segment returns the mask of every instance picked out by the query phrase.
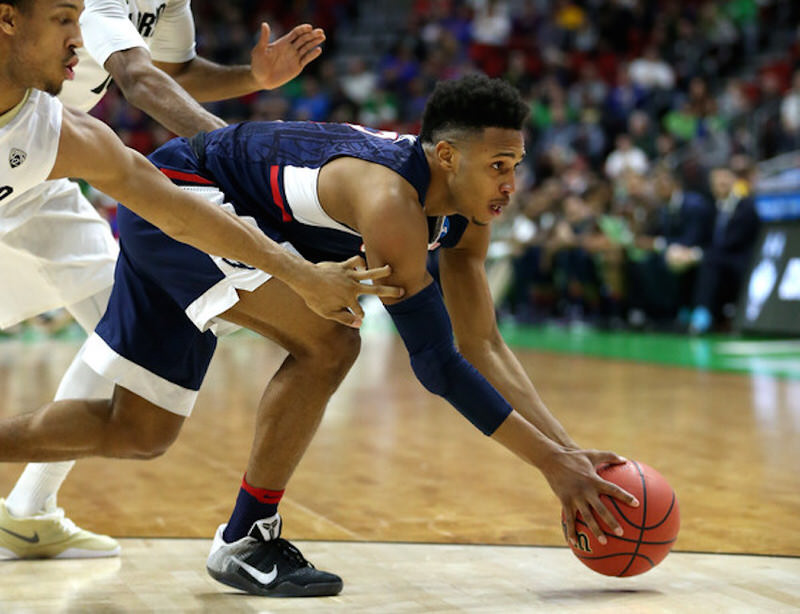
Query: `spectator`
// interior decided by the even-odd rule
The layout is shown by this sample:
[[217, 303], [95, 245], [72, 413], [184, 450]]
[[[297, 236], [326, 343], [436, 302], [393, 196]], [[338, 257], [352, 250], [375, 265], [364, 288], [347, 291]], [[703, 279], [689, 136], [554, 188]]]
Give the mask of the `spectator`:
[[639, 174], [643, 174], [647, 172], [649, 164], [647, 157], [642, 150], [634, 146], [632, 139], [627, 133], [618, 135], [616, 142], [616, 149], [611, 152], [606, 160], [605, 167], [605, 172], [608, 177], [614, 179], [620, 177], [624, 172], [629, 171]]
[[629, 70], [630, 78], [632, 82], [647, 91], [658, 90], [671, 90], [675, 84], [675, 73], [668, 63], [660, 56], [657, 47], [653, 45], [649, 45], [645, 50], [642, 56], [630, 63]]
[[349, 100], [358, 105], [364, 104], [372, 95], [377, 85], [378, 79], [376, 74], [368, 68], [367, 63], [361, 58], [358, 57], [350, 59], [348, 63], [347, 73], [340, 78], [340, 82], [342, 90]]
[[695, 276], [695, 268], [701, 257], [703, 248], [709, 244], [711, 237], [711, 228], [714, 210], [702, 195], [684, 189], [676, 175], [665, 167], [658, 167], [650, 177], [653, 186], [652, 203], [652, 216], [645, 233], [637, 237], [636, 244], [639, 249], [631, 252], [628, 265], [629, 305], [632, 311], [641, 310], [641, 315], [633, 315], [633, 321], [642, 322], [646, 319], [661, 324], [670, 324], [677, 316], [685, 328], [688, 322]]
[[796, 70], [793, 76], [792, 85], [791, 89], [787, 91], [782, 100], [780, 108], [781, 121], [787, 150], [800, 148], [800, 70]]
[[758, 235], [760, 223], [753, 199], [739, 195], [735, 189], [737, 177], [731, 169], [723, 167], [711, 170], [710, 184], [716, 207], [712, 238], [709, 245], [703, 252], [694, 289], [694, 309], [691, 315], [690, 330], [693, 334], [701, 334], [709, 331], [713, 324], [723, 317], [732, 315], [729, 308], [737, 299], [749, 261], [751, 251]]

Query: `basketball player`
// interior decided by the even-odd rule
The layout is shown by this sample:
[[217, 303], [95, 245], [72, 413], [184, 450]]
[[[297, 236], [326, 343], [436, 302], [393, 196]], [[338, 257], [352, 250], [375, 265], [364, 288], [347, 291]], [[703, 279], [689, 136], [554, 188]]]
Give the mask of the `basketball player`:
[[[319, 55], [324, 33], [305, 24], [269, 45], [269, 27], [263, 23], [260, 40], [252, 51], [252, 66], [220, 66], [196, 56], [193, 22], [188, 0], [87, 0], [80, 22], [86, 47], [75, 50], [80, 61], [59, 96], [64, 104], [87, 111], [100, 101], [113, 78], [128, 100], [176, 134], [187, 136], [226, 125], [194, 100], [217, 100], [277, 86], [297, 75], [305, 65]], [[65, 179], [39, 185], [16, 199], [13, 209], [6, 204], [0, 211], [0, 328], [50, 309], [65, 306], [88, 334], [94, 329], [107, 304], [118, 249], [106, 225], [74, 183]], [[5, 502], [0, 498], [0, 558], [114, 555], [119, 549], [115, 541], [61, 522], [64, 513], [56, 508], [56, 493], [74, 463], [29, 464]], [[113, 386], [76, 358], [64, 375], [55, 398], [109, 397]], [[3, 4], [25, 8], [31, 0], [5, 0]], [[39, 540], [30, 544], [13, 536], [38, 534]], [[53, 242], [53, 233], [57, 232], [60, 240]]]
[[[310, 269], [306, 262], [281, 249], [253, 228], [194, 195], [176, 189], [142, 157], [125, 148], [104, 125], [79, 112], [63, 109], [59, 101], [48, 94], [57, 94], [64, 79], [73, 77], [77, 59], [75, 52], [81, 42], [78, 19], [83, 3], [70, 0], [0, 0], [0, 278], [2, 285], [0, 312], [4, 324], [66, 302], [84, 328], [91, 331], [106, 307], [116, 247], [109, 230], [71, 182], [44, 180], [72, 176], [82, 176], [160, 225], [173, 236], [208, 251], [260, 266], [298, 286], [315, 309], [348, 324], [357, 324], [360, 311], [355, 296], [359, 290], [374, 291], [356, 282], [376, 275], [347, 272], [339, 265]], [[29, 467], [6, 505], [0, 505], [0, 558], [39, 557], [106, 556], [118, 553], [117, 542], [76, 528], [55, 505], [54, 495], [72, 463]], [[59, 398], [110, 396], [111, 387], [103, 388], [102, 379], [76, 360], [59, 389]], [[201, 108], [184, 96], [188, 102], [176, 103], [165, 116], [185, 114], [210, 127], [222, 123], [211, 116], [204, 121]], [[302, 63], [292, 46], [278, 65], [295, 71]], [[322, 297], [321, 283], [331, 284], [332, 295]], [[16, 517], [17, 504], [34, 517]], [[39, 507], [24, 507], [29, 499], [39, 500]], [[192, 115], [193, 104], [200, 112]]]
[[[514, 172], [524, 153], [522, 127], [528, 108], [515, 89], [504, 82], [476, 76], [438, 85], [426, 106], [420, 137], [372, 131], [361, 126], [296, 122], [253, 122], [171, 141], [151, 155], [151, 161], [175, 181], [255, 222], [265, 234], [309, 259], [346, 259], [363, 249], [371, 266], [391, 265], [390, 282], [404, 288], [406, 299], [383, 299], [407, 347], [415, 375], [428, 390], [445, 398], [481, 431], [542, 471], [564, 506], [568, 537], [575, 541], [575, 516], [578, 511], [602, 543], [605, 539], [593, 512], [620, 534], [622, 530], [598, 496], [606, 494], [636, 505], [632, 496], [597, 475], [596, 464], [623, 460], [614, 453], [580, 449], [546, 408], [523, 369], [499, 335], [484, 270], [491, 222], [501, 214], [514, 190]], [[118, 383], [112, 400], [56, 401], [35, 412], [0, 421], [0, 461], [49, 460], [88, 456], [141, 458], [159, 455], [172, 443], [189, 413], [215, 347], [215, 333], [228, 324], [243, 325], [281, 344], [290, 354], [267, 387], [259, 407], [253, 448], [233, 514], [217, 531], [206, 568], [219, 581], [254, 594], [277, 596], [333, 595], [342, 590], [341, 578], [310, 566], [292, 544], [280, 538], [281, 521], [277, 508], [285, 487], [315, 431], [328, 400], [355, 359], [359, 348], [358, 332], [323, 319], [308, 309], [290, 286], [257, 270], [222, 265], [221, 260], [180, 244], [123, 206], [118, 213], [122, 247], [109, 307], [82, 352], [89, 366]], [[447, 306], [425, 267], [428, 248], [441, 245], [440, 278]], [[237, 296], [227, 290], [230, 284], [252, 290]], [[463, 354], [454, 346], [454, 330]], [[154, 347], [149, 339], [167, 339]]]

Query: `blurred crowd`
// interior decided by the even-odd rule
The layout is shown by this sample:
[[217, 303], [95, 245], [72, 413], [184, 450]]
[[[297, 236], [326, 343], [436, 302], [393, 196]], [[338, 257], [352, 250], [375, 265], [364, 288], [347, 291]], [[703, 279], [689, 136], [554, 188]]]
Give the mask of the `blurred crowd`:
[[[437, 81], [478, 71], [513, 82], [530, 102], [526, 159], [520, 170], [513, 210], [499, 232], [494, 285], [499, 314], [526, 321], [553, 319], [616, 326], [651, 326], [705, 331], [728, 320], [759, 224], [750, 190], [756, 162], [800, 147], [800, 2], [793, 0], [395, 0], [383, 4], [359, 0], [248, 0], [221, 3], [193, 0], [200, 54], [224, 63], [247, 62], [260, 21], [269, 21], [276, 37], [303, 21], [325, 28], [328, 37], [323, 54], [297, 79], [278, 90], [209, 105], [227, 121], [286, 119], [353, 122], [401, 132], [415, 132], [427, 97]], [[95, 112], [135, 148], [147, 153], [171, 137], [168, 132], [130, 106], [113, 87]]]

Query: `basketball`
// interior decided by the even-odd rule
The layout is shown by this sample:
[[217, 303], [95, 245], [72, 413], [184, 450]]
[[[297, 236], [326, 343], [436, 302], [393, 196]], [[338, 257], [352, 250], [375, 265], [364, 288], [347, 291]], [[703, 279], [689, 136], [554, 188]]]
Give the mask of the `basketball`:
[[676, 540], [680, 523], [679, 505], [675, 493], [663, 476], [643, 463], [630, 460], [623, 464], [604, 466], [597, 471], [603, 478], [618, 485], [636, 497], [640, 503], [638, 508], [631, 507], [615, 499], [602, 494], [601, 499], [609, 508], [624, 530], [623, 536], [616, 536], [606, 524], [597, 516], [598, 523], [608, 539], [606, 546], [599, 543], [579, 514], [576, 519], [577, 547], [569, 546], [577, 558], [594, 571], [605, 575], [622, 577], [641, 574], [653, 568], [665, 558]]

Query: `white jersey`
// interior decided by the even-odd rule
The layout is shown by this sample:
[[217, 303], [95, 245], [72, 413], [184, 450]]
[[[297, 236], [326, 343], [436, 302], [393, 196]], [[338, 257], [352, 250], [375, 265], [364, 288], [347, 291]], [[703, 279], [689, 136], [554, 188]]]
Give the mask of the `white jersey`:
[[110, 286], [113, 281], [113, 269], [118, 250], [108, 226], [82, 194], [77, 184], [65, 179], [45, 181], [55, 163], [61, 119], [61, 103], [86, 111], [98, 103], [110, 84], [110, 77], [103, 67], [112, 53], [138, 47], [148, 49], [153, 60], [174, 63], [183, 63], [195, 57], [194, 24], [189, 0], [87, 0], [80, 21], [84, 47], [77, 49], [79, 59], [74, 80], [65, 82], [58, 101], [40, 92], [33, 92], [19, 113], [26, 116], [14, 118], [0, 134], [0, 230], [0, 328], [55, 307], [73, 304]]
[[19, 196], [43, 183], [49, 175], [55, 163], [60, 134], [63, 108], [61, 102], [46, 93], [31, 89], [26, 100], [16, 114], [7, 124], [0, 128], [0, 207], [5, 207]]
[[0, 329], [52, 308], [76, 303], [110, 286], [113, 281], [113, 268], [118, 249], [108, 226], [82, 194], [78, 185], [66, 179], [46, 181], [56, 161], [63, 116], [63, 106], [59, 100], [41, 91], [33, 90], [12, 117], [0, 127], [0, 297]]
[[74, 80], [65, 82], [59, 97], [64, 104], [87, 112], [101, 100], [111, 81], [111, 77], [103, 67], [110, 56], [116, 52], [138, 47], [148, 49], [153, 60], [171, 63], [182, 63], [195, 58], [195, 28], [189, 0], [86, 0], [80, 23], [84, 46], [76, 50], [79, 59]]

